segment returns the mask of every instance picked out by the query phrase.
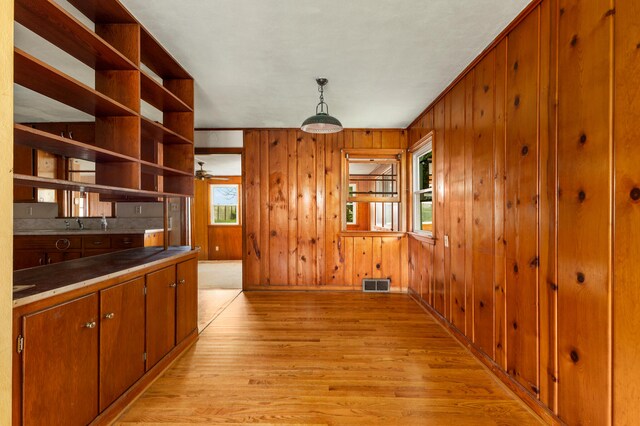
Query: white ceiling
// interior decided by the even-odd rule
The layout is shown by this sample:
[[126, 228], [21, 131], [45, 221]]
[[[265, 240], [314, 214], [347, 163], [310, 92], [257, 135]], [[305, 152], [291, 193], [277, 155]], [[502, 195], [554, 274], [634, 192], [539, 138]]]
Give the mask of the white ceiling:
[[208, 154], [206, 155], [196, 155], [194, 167], [196, 171], [200, 168], [199, 161], [204, 162], [203, 169], [210, 174], [214, 176], [242, 176], [241, 163], [241, 155], [237, 154]]
[[313, 0], [180, 0], [123, 0], [124, 4], [194, 77], [196, 82], [196, 127], [297, 127], [307, 117], [313, 114], [318, 100], [314, 78], [319, 76], [329, 78], [325, 98], [333, 115], [340, 119], [345, 127], [406, 127], [507, 25], [528, 4], [530, 0]]

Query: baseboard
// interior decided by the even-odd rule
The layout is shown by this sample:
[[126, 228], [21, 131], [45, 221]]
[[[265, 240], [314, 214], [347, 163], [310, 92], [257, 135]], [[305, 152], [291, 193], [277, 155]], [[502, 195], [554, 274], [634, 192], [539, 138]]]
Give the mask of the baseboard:
[[430, 305], [423, 301], [422, 299], [413, 289], [409, 288], [408, 293], [414, 300], [430, 314], [466, 349], [487, 368], [510, 390], [544, 421], [548, 424], [553, 425], [565, 425], [560, 419], [536, 398], [531, 395], [523, 386], [512, 378], [496, 363], [483, 352], [476, 347], [471, 341]]
[[110, 425], [132, 404], [176, 361], [198, 340], [198, 331], [196, 329], [148, 371], [135, 383], [90, 423], [91, 426], [99, 426]]

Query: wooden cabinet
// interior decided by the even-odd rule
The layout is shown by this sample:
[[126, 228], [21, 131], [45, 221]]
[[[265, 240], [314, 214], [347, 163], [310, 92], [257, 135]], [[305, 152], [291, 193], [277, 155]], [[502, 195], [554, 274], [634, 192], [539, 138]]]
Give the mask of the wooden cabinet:
[[[68, 297], [63, 290], [49, 298], [34, 301], [14, 307], [14, 337], [18, 343], [14, 359], [14, 425], [44, 424], [83, 425], [91, 423], [96, 417], [101, 419], [97, 424], [105, 424], [115, 419], [120, 409], [124, 409], [131, 400], [145, 389], [146, 384], [162, 371], [197, 338], [197, 266], [196, 253], [187, 251], [184, 255], [169, 258], [158, 264], [132, 272], [125, 272], [121, 277], [96, 282], [89, 287], [73, 290]], [[43, 279], [47, 267], [28, 272]], [[132, 266], [123, 266], [121, 271], [128, 271]], [[145, 254], [146, 261], [155, 262]], [[64, 265], [53, 265], [54, 270]]]
[[177, 264], [176, 271], [177, 276], [176, 299], [176, 343], [179, 343], [197, 329], [198, 302], [197, 259], [191, 259]]
[[24, 425], [41, 424], [46, 420], [63, 425], [87, 425], [98, 413], [98, 295], [94, 293], [55, 307], [23, 316], [23, 390], [22, 397]]
[[143, 234], [97, 234], [95, 235], [43, 235], [31, 236], [23, 235], [14, 237], [14, 270], [22, 269], [50, 264], [79, 258], [108, 253], [115, 251], [143, 246]]
[[100, 408], [101, 412], [115, 400], [144, 374], [145, 370], [144, 354], [145, 350], [145, 279], [141, 277], [100, 291]]
[[146, 278], [147, 292], [146, 327], [147, 360], [146, 365], [147, 370], [151, 368], [175, 346], [176, 314], [176, 267], [173, 265], [148, 274]]
[[164, 232], [160, 231], [161, 232], [155, 232], [145, 233], [144, 238], [144, 246], [146, 247], [163, 246], [164, 244]]

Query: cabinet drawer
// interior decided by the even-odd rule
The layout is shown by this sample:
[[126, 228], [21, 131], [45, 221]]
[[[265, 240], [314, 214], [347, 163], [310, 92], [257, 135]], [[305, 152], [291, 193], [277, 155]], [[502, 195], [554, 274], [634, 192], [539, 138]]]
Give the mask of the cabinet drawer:
[[95, 249], [93, 248], [102, 249], [106, 249], [111, 247], [111, 237], [108, 235], [92, 235], [88, 236], [83, 236], [82, 239], [83, 245], [85, 249]]
[[82, 246], [82, 240], [80, 236], [57, 235], [53, 236], [14, 236], [14, 249], [29, 249], [52, 250], [58, 250], [62, 251], [70, 249], [80, 249]]
[[139, 247], [143, 246], [143, 235], [137, 235], [131, 234], [133, 235], [111, 235], [111, 247], [114, 248], [122, 249]]

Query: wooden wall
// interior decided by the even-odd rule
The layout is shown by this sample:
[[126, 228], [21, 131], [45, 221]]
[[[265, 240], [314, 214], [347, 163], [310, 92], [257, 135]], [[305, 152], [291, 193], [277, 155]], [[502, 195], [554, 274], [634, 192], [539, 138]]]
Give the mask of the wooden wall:
[[341, 172], [341, 148], [407, 148], [406, 132], [402, 130], [350, 130], [328, 135], [313, 135], [294, 129], [272, 130], [246, 130], [244, 139], [245, 219], [244, 289], [286, 289], [349, 290], [361, 288], [361, 279], [367, 277], [391, 277], [393, 291], [406, 291], [407, 257], [407, 236], [401, 233], [373, 233], [341, 234], [340, 210]]
[[408, 128], [410, 146], [433, 129], [436, 194], [434, 240], [427, 242], [409, 237], [409, 290], [438, 314], [499, 374], [535, 407], [546, 407], [568, 424], [640, 424], [640, 368], [637, 360], [640, 355], [640, 282], [635, 270], [640, 259], [640, 24], [640, 6], [636, 0], [536, 0], [515, 23]]

